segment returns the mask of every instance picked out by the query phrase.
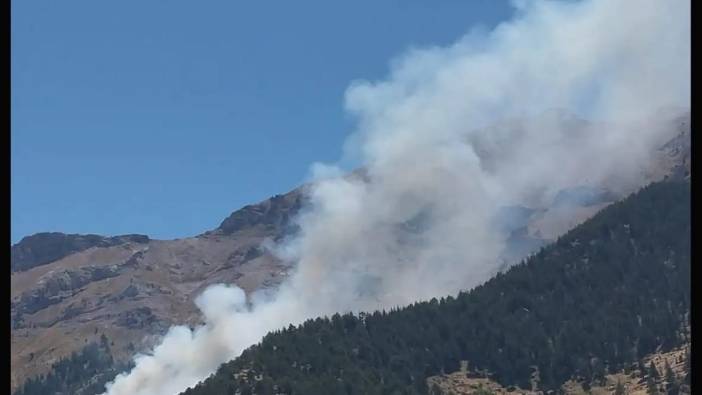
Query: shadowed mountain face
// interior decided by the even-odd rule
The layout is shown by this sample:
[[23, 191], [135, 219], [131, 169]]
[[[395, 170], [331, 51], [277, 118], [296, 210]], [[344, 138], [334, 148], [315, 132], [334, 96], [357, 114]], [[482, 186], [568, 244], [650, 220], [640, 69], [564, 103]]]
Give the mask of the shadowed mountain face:
[[[258, 289], [277, 286], [286, 276], [289, 267], [261, 246], [268, 240], [278, 240], [297, 231], [293, 219], [305, 205], [305, 186], [289, 192], [235, 211], [215, 229], [194, 237], [172, 240], [154, 240], [142, 235], [129, 235], [110, 237], [94, 235], [70, 235], [59, 233], [42, 233], [26, 237], [11, 247], [11, 391], [28, 378], [47, 372], [52, 363], [81, 349], [87, 344], [99, 342], [104, 333], [113, 343], [110, 348], [116, 360], [127, 361], [137, 351], [148, 349], [172, 324], [197, 325], [201, 319], [193, 301], [207, 286], [218, 283], [236, 284], [248, 293]], [[603, 185], [580, 185], [557, 193], [555, 199], [546, 207], [513, 206], [504, 208], [503, 216], [496, 218], [496, 225], [506, 234], [507, 246], [502, 259], [508, 264], [522, 258], [587, 219], [618, 198]], [[688, 116], [679, 120], [670, 140], [654, 153], [653, 164], [646, 175], [646, 183], [667, 177], [690, 178], [690, 125]], [[409, 232], [422, 230], [422, 217], [404, 225]], [[364, 180], [364, 171], [358, 170], [350, 175]]]
[[44, 232], [25, 237], [18, 243], [11, 247], [11, 272], [28, 270], [34, 267], [52, 262], [74, 253], [86, 250], [93, 247], [109, 247], [127, 243], [148, 243], [149, 236], [135, 234], [110, 237], [95, 235], [64, 234], [57, 232]]
[[215, 232], [224, 235], [229, 235], [250, 227], [262, 225], [268, 229], [274, 230], [275, 229], [290, 233], [294, 231], [295, 227], [291, 224], [291, 220], [298, 212], [302, 208], [304, 197], [302, 193], [297, 191], [283, 195], [277, 195], [260, 203], [253, 205], [248, 205], [234, 212], [222, 222]]

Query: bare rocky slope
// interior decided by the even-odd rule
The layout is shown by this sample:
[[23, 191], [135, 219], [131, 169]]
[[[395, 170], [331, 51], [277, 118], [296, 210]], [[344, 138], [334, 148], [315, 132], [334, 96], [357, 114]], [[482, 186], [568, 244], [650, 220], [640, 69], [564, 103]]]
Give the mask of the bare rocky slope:
[[[287, 267], [261, 246], [265, 240], [278, 240], [297, 231], [291, 220], [304, 205], [304, 186], [235, 211], [215, 229], [194, 237], [172, 240], [155, 240], [143, 235], [129, 235], [110, 237], [94, 235], [70, 235], [59, 233], [42, 233], [26, 237], [11, 248], [11, 392], [28, 378], [47, 372], [51, 364], [105, 335], [111, 342], [112, 354], [119, 360], [126, 361], [137, 351], [147, 349], [173, 324], [197, 325], [199, 316], [193, 300], [208, 286], [217, 283], [234, 283], [248, 292], [265, 287], [274, 287], [287, 275]], [[506, 262], [522, 257], [567, 230], [586, 220], [618, 197], [591, 186], [585, 190], [563, 191], [549, 208], [516, 207], [524, 214], [521, 221], [505, 224], [511, 235], [504, 258]], [[646, 181], [654, 181], [670, 176], [686, 178], [690, 176], [690, 115], [677, 120], [670, 140], [654, 153], [654, 164], [647, 170]]]
[[123, 236], [110, 238], [93, 235], [68, 235], [57, 233], [46, 233], [27, 237], [12, 247], [11, 269], [11, 376], [13, 389], [27, 378], [46, 371], [51, 364], [105, 335], [115, 344], [111, 348], [117, 358], [130, 358], [135, 351], [147, 347], [172, 324], [197, 324], [198, 316], [193, 300], [204, 288], [214, 283], [235, 283], [248, 292], [263, 287], [275, 286], [285, 274], [285, 267], [259, 245], [266, 239], [276, 239], [294, 231], [289, 220], [302, 205], [302, 189], [297, 189], [284, 195], [276, 196], [261, 203], [244, 207], [225, 219], [218, 228], [195, 237], [173, 240], [154, 240], [144, 236]]

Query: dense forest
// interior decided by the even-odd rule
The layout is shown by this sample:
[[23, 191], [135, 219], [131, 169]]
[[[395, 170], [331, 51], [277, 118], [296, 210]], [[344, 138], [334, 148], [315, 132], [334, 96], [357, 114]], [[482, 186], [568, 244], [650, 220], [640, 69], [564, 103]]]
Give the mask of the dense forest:
[[117, 362], [112, 357], [108, 338], [103, 334], [99, 343], [90, 343], [80, 351], [60, 360], [53, 364], [48, 374], [27, 380], [15, 393], [15, 395], [93, 395], [104, 392], [105, 384], [113, 379], [120, 372], [128, 369], [132, 366]]
[[646, 355], [657, 350], [667, 350], [683, 343], [689, 326], [690, 296], [690, 182], [666, 181], [648, 186], [624, 200], [609, 206], [591, 219], [524, 261], [469, 292], [415, 304], [404, 308], [358, 315], [342, 314], [308, 320], [304, 324], [268, 334], [260, 343], [246, 350], [240, 357], [221, 366], [214, 375], [182, 395], [247, 394], [427, 394], [426, 377], [458, 370], [461, 359], [469, 361], [471, 368], [489, 371], [500, 384], [528, 388], [531, 375], [538, 368], [541, 390], [555, 390], [570, 377], [589, 384], [602, 380], [605, 374], [627, 369]]
[[[528, 388], [531, 374], [538, 367], [542, 389], [554, 389], [571, 376], [587, 383], [598, 382], [606, 373], [627, 369], [658, 348], [666, 350], [682, 343], [681, 333], [689, 324], [690, 294], [690, 182], [667, 181], [650, 185], [628, 198], [609, 207], [530, 258], [471, 291], [390, 311], [357, 315], [341, 314], [313, 320], [266, 335], [261, 343], [245, 351], [240, 358], [222, 365], [215, 375], [182, 395], [247, 394], [427, 394], [426, 378], [440, 373], [458, 371], [460, 360], [468, 360], [472, 369], [487, 369], [499, 383]], [[104, 384], [129, 367], [114, 362], [106, 337], [100, 343], [87, 345], [82, 351], [55, 363], [49, 374], [28, 380], [14, 395], [55, 394], [95, 395], [104, 391]]]

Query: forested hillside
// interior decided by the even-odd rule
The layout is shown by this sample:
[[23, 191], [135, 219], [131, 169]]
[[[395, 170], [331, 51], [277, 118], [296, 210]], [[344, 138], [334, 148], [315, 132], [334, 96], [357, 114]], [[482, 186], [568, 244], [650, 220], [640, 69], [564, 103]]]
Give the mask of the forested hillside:
[[621, 202], [614, 204], [522, 263], [469, 292], [390, 311], [356, 315], [347, 314], [309, 320], [298, 327], [292, 327], [270, 334], [235, 360], [221, 366], [217, 373], [196, 387], [185, 391], [183, 395], [244, 394], [403, 394], [426, 393], [426, 377], [458, 370], [461, 360], [468, 360], [472, 368], [491, 371], [493, 379], [502, 384], [529, 388], [531, 375], [538, 368], [541, 390], [556, 389], [569, 378], [578, 378], [586, 383], [601, 380], [606, 373], [619, 371], [654, 351], [668, 350], [683, 343], [689, 323], [690, 295], [690, 182], [666, 181], [650, 185]]
[[29, 379], [16, 391], [14, 395], [53, 395], [57, 394], [90, 395], [102, 393], [106, 383], [112, 380], [119, 372], [128, 369], [130, 365], [114, 361], [111, 352], [108, 338], [102, 335], [99, 343], [90, 343], [79, 352], [74, 353], [69, 357], [61, 359], [52, 365], [50, 373]]

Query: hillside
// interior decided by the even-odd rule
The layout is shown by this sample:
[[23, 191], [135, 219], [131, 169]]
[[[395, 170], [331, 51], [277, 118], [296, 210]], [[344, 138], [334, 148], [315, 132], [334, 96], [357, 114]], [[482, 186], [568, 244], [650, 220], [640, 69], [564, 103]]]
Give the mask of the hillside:
[[221, 366], [215, 375], [182, 395], [247, 394], [374, 394], [427, 393], [426, 379], [442, 372], [457, 372], [463, 359], [476, 369], [489, 372], [494, 381], [506, 387], [531, 388], [534, 373], [538, 372], [537, 386], [541, 391], [555, 390], [571, 379], [591, 385], [603, 382], [608, 374], [621, 371], [652, 353], [672, 350], [688, 341], [690, 298], [690, 183], [685, 181], [666, 181], [650, 185], [621, 202], [611, 205], [530, 258], [469, 292], [415, 304], [405, 308], [356, 316], [348, 314], [319, 318], [270, 334], [235, 360]]
[[[148, 350], [172, 324], [199, 324], [200, 315], [193, 301], [207, 286], [217, 283], [236, 284], [247, 292], [266, 287], [274, 287], [286, 277], [288, 267], [261, 246], [267, 239], [277, 240], [296, 231], [291, 220], [304, 205], [305, 186], [235, 211], [216, 228], [197, 236], [174, 240], [157, 240], [141, 235], [107, 237], [95, 235], [68, 235], [60, 233], [42, 233], [24, 238], [11, 248], [11, 391], [27, 379], [50, 371], [53, 365], [81, 350], [104, 335], [114, 343], [110, 349], [111, 357], [124, 364], [137, 352]], [[547, 205], [528, 207], [505, 207], [505, 218], [496, 220], [501, 229], [509, 235], [502, 258], [504, 268], [532, 253], [618, 199], [621, 195], [610, 193], [608, 185], [578, 185], [560, 191]], [[668, 177], [689, 178], [690, 124], [688, 115], [675, 121], [664, 144], [652, 154], [652, 161], [642, 178], [646, 183]], [[363, 178], [362, 171], [354, 174]]]
[[279, 238], [294, 230], [288, 228], [289, 218], [301, 207], [302, 191], [298, 189], [287, 194], [274, 197], [259, 204], [244, 207], [225, 219], [218, 228], [195, 237], [175, 240], [154, 240], [147, 237], [125, 236], [110, 238], [93, 235], [40, 234], [28, 237], [12, 247], [11, 300], [11, 391], [28, 378], [48, 372], [52, 364], [81, 350], [87, 343], [98, 342], [103, 334], [115, 343], [110, 350], [113, 357], [122, 362], [128, 361], [136, 351], [146, 349], [173, 324], [189, 323], [193, 325], [199, 322], [199, 313], [192, 300], [212, 283], [235, 283], [247, 291], [276, 285], [287, 269], [268, 252], [259, 247], [264, 240]]
[[[606, 374], [603, 379], [590, 383], [584, 381], [568, 380], [559, 389], [564, 395], [601, 395], [618, 394], [641, 395], [649, 395], [653, 387], [660, 393], [681, 394], [691, 394], [689, 369], [690, 357], [690, 343], [667, 352], [657, 352], [646, 356], [638, 362], [626, 367], [618, 372]], [[510, 393], [514, 395], [536, 395], [544, 393], [538, 387], [537, 374], [533, 375], [532, 382], [533, 388], [524, 389], [512, 386], [506, 388], [493, 380], [483, 372], [471, 371], [468, 367], [467, 361], [462, 361], [461, 370], [452, 373], [433, 376], [426, 379], [430, 395], [483, 395], [488, 393], [504, 395]], [[651, 362], [655, 367], [655, 373], [651, 369]]]

